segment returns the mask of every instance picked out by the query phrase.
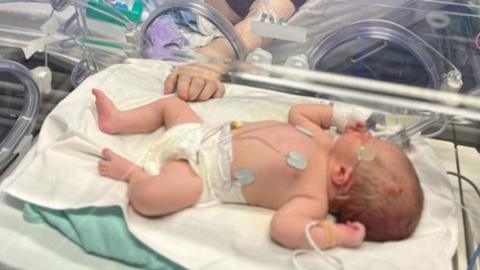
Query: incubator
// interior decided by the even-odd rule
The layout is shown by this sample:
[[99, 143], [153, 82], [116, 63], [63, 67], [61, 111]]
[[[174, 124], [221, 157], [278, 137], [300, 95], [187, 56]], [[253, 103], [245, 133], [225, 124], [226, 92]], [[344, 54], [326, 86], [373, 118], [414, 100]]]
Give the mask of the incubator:
[[[424, 264], [418, 263], [418, 269], [442, 268], [447, 269], [479, 269], [475, 257], [478, 240], [478, 204], [462, 184], [463, 178], [457, 148], [468, 149], [477, 161], [480, 143], [480, 6], [476, 1], [384, 0], [308, 0], [289, 18], [283, 18], [268, 8], [271, 1], [259, 0], [256, 13], [248, 19], [250, 33], [265, 40], [262, 47], [252, 47], [225, 12], [207, 0], [148, 0], [122, 1], [96, 0], [0, 1], [0, 162], [1, 200], [13, 220], [18, 217], [24, 202], [13, 197], [40, 204], [42, 216], [50, 209], [79, 208], [95, 212], [92, 207], [105, 207], [119, 202], [125, 188], [105, 183], [95, 192], [82, 185], [69, 201], [58, 194], [60, 190], [71, 190], [75, 182], [63, 184], [61, 179], [82, 176], [86, 183], [93, 183], [94, 176], [87, 173], [100, 142], [122, 147], [130, 142], [105, 137], [95, 132], [88, 88], [107, 87], [125, 109], [157, 98], [164, 79], [175, 67], [196, 63], [221, 66], [227, 70], [222, 79], [228, 86], [226, 98], [192, 105], [203, 116], [216, 124], [235, 116], [244, 121], [274, 118], [283, 121], [290, 105], [309, 101], [362, 106], [344, 109], [341, 127], [357, 118], [368, 121], [366, 126], [372, 133], [404, 148], [417, 163], [429, 168], [418, 169], [420, 177], [447, 178], [433, 151], [417, 141], [419, 137], [435, 138], [435, 142], [454, 144], [455, 156], [453, 168], [460, 202], [448, 205], [452, 189], [425, 179], [424, 188], [430, 193], [429, 204], [434, 205], [428, 215], [434, 217], [439, 214], [446, 216], [445, 224], [438, 218], [425, 221], [416, 241], [421, 237], [447, 245], [443, 251], [427, 245], [418, 254], [433, 258]], [[236, 243], [215, 243], [229, 252], [226, 260], [215, 247], [209, 247], [191, 258], [182, 253], [161, 245], [163, 241], [175, 241], [168, 234], [152, 230], [142, 218], [136, 216], [125, 206], [123, 210], [131, 233], [147, 247], [142, 256], [153, 250], [162, 255], [161, 262], [169, 269], [196, 267], [227, 268], [237, 262], [245, 268], [286, 269], [294, 265], [277, 265], [278, 261], [286, 261], [290, 254], [271, 245], [253, 226], [232, 232], [241, 239], [248, 232], [269, 243], [249, 239], [265, 250], [266, 259], [252, 262], [251, 244], [238, 244], [241, 251], [235, 253]], [[65, 268], [79, 265], [65, 258], [69, 256], [85, 256], [79, 269], [134, 269], [105, 259], [90, 259], [70, 246], [65, 256], [59, 248], [26, 251], [29, 255], [41, 254], [54, 259], [43, 266], [61, 265]], [[346, 269], [365, 269], [368, 261], [349, 251], [341, 250], [316, 257], [307, 254], [302, 264], [314, 268], [320, 265], [336, 269], [344, 262]], [[218, 40], [224, 41], [232, 55], [230, 59], [210, 58], [198, 51]], [[27, 269], [33, 264], [17, 262], [23, 248], [17, 248], [18, 254], [0, 249], [0, 267]], [[191, 239], [177, 238], [181, 246], [198, 248], [208, 239], [179, 230]], [[135, 137], [132, 145], [124, 150], [140, 160], [140, 151], [146, 147], [143, 139]], [[157, 223], [159, 227], [167, 231], [189, 219], [182, 216], [172, 218], [172, 223]], [[78, 168], [65, 169], [50, 161], [53, 156], [65, 163], [78, 164]], [[389, 264], [375, 256], [372, 269], [391, 269]], [[230, 220], [247, 224], [247, 214], [239, 210]], [[49, 173], [54, 174], [35, 195], [36, 178], [48, 178]], [[81, 157], [62, 155], [82, 146]], [[59, 243], [47, 243], [53, 246], [67, 245], [63, 237], [51, 236]], [[223, 209], [216, 213], [205, 209], [204, 216], [228, 215]], [[375, 155], [368, 148], [358, 154], [367, 159]], [[465, 169], [474, 177], [478, 177], [475, 161], [472, 169]], [[262, 227], [265, 213], [255, 213]], [[122, 261], [122, 255], [99, 254]], [[452, 225], [460, 219], [462, 234]], [[394, 251], [415, 249], [410, 244]], [[220, 258], [217, 266], [206, 257]], [[414, 267], [397, 260], [399, 267]], [[219, 111], [221, 115], [212, 119], [210, 113]], [[67, 211], [52, 215], [77, 215]], [[371, 245], [372, 250], [381, 249], [381, 245]], [[227, 221], [217, 226], [226, 230]], [[129, 265], [143, 265], [132, 259]], [[432, 248], [434, 254], [420, 253]], [[293, 264], [300, 267], [295, 254]], [[423, 160], [421, 156], [431, 158], [435, 161]], [[443, 232], [435, 236], [431, 231]]]

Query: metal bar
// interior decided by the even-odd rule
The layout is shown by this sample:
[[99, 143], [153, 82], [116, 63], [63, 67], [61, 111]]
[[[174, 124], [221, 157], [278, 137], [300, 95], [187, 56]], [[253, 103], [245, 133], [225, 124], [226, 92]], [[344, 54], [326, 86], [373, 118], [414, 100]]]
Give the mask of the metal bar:
[[[16, 120], [10, 119], [8, 119], [0, 117], [0, 127], [5, 127], [5, 126], [9, 128], [9, 129], [15, 125], [16, 124]], [[42, 123], [39, 121], [37, 121], [34, 125], [33, 132], [34, 134], [40, 130]], [[4, 139], [2, 138], [0, 138], [0, 139]], [[0, 269], [2, 269], [1, 267]]]
[[[24, 92], [24, 86], [21, 84], [9, 82], [0, 82], [0, 95], [10, 92], [12, 92], [16, 94], [18, 94], [18, 96], [22, 96]], [[65, 91], [54, 89], [52, 89], [52, 92], [48, 95], [54, 96], [60, 98], [64, 98], [70, 93]]]
[[470, 229], [471, 227], [465, 208], [466, 207], [464, 198], [463, 189], [463, 184], [461, 180], [461, 174], [460, 163], [457, 144], [456, 141], [456, 134], [455, 125], [452, 124], [453, 146], [454, 144], [455, 159], [457, 174], [457, 179], [459, 188], [460, 202], [462, 209], [462, 217], [464, 233], [465, 241], [466, 254], [466, 258], [467, 264], [469, 260], [473, 250], [474, 250], [472, 240], [472, 233]]
[[[344, 84], [339, 80], [335, 79], [336, 84], [323, 84], [320, 82], [312, 82], [307, 80], [301, 81], [294, 81], [290, 79], [282, 78], [274, 78], [248, 73], [244, 73], [236, 72], [230, 75], [234, 82], [250, 83], [250, 85], [266, 87], [269, 90], [288, 89], [291, 94], [297, 91], [309, 93], [313, 96], [322, 95], [327, 95], [346, 99], [351, 103], [365, 106], [365, 104], [387, 105], [391, 108], [407, 108], [419, 111], [428, 111], [441, 114], [464, 117], [471, 120], [480, 121], [480, 99], [472, 97], [473, 100], [462, 102], [469, 98], [454, 94], [456, 98], [452, 98], [448, 104], [440, 104], [433, 103], [427, 98], [431, 97], [431, 94], [424, 94], [425, 99], [417, 99], [411, 96], [398, 93], [394, 95], [388, 91], [359, 91], [363, 87], [354, 87], [354, 85]], [[386, 85], [382, 86], [388, 86], [401, 89], [408, 86], [387, 83]], [[344, 80], [357, 81], [345, 76], [338, 76]], [[376, 82], [372, 80], [365, 80], [362, 86], [366, 88], [365, 82]], [[475, 105], [479, 108], [470, 108], [466, 105]], [[429, 91], [422, 88], [416, 88], [416, 90]], [[443, 94], [438, 91], [433, 91], [438, 95]], [[459, 106], [464, 103], [464, 107]], [[446, 95], [451, 93], [442, 93]], [[292, 78], [293, 74], [288, 77]], [[300, 80], [306, 78], [298, 78]], [[326, 74], [321, 75], [326, 77]]]
[[[336, 74], [332, 73], [317, 71], [310, 71], [271, 65], [259, 64], [255, 65], [239, 65], [232, 67], [238, 71], [230, 73], [232, 77], [240, 77], [255, 71], [288, 78], [296, 78], [290, 84], [293, 88], [295, 82], [300, 83], [308, 82], [313, 84], [316, 83], [327, 86], [335, 86], [352, 90], [361, 90], [379, 94], [412, 99], [419, 99], [457, 107], [462, 106], [471, 107], [480, 110], [480, 98], [441, 91], [393, 83]], [[264, 76], [263, 75], [262, 82], [273, 78]]]
[[18, 110], [6, 108], [1, 108], [0, 106], [0, 117], [6, 118], [9, 119], [17, 119], [21, 114], [21, 110]]
[[15, 97], [7, 95], [1, 95], [0, 93], [0, 107], [10, 107], [16, 109], [21, 109], [24, 105], [24, 100], [23, 98]]

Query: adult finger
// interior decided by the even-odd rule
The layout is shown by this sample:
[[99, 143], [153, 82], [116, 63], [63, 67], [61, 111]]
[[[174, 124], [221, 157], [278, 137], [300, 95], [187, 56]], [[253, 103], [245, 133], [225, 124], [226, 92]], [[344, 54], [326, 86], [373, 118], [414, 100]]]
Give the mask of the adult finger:
[[210, 65], [204, 65], [198, 64], [200, 65], [195, 66], [195, 76], [202, 77], [209, 80], [220, 80], [223, 74], [225, 74], [225, 71], [219, 69], [214, 66]]
[[220, 98], [224, 96], [225, 92], [225, 88], [223, 83], [219, 81], [215, 81], [216, 85], [216, 89], [214, 93], [213, 98]]
[[189, 89], [188, 96], [188, 100], [191, 101], [196, 100], [199, 96], [203, 90], [205, 85], [206, 85], [205, 79], [198, 77], [194, 77], [191, 82]]
[[197, 98], [197, 100], [201, 101], [205, 101], [211, 98], [214, 94], [217, 89], [217, 83], [214, 81], [207, 81], [201, 93]]
[[177, 87], [178, 97], [183, 100], [188, 100], [189, 93], [189, 89], [192, 79], [193, 78], [189, 75], [184, 74], [180, 74], [178, 78], [177, 85]]
[[170, 73], [166, 78], [164, 84], [164, 94], [170, 94], [174, 92], [178, 77], [178, 73], [176, 72], [172, 72], [174, 73]]

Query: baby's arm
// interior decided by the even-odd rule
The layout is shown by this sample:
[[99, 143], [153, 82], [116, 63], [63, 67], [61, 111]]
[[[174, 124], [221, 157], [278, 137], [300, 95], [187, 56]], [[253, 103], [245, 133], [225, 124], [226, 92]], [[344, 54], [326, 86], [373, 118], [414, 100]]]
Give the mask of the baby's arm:
[[318, 221], [320, 225], [314, 226], [310, 229], [310, 234], [316, 245], [322, 249], [326, 249], [338, 246], [349, 247], [357, 247], [361, 245], [365, 236], [365, 227], [360, 223], [356, 222], [344, 224], [336, 224], [325, 221], [320, 221], [325, 215], [327, 210], [324, 203], [305, 197], [296, 197], [279, 209], [273, 218], [271, 224], [271, 235], [273, 239], [287, 248], [296, 249], [312, 249], [305, 234], [305, 229], [308, 224], [313, 221]]
[[304, 104], [294, 105], [289, 112], [289, 123], [303, 127], [314, 131], [320, 127], [326, 129], [327, 129], [333, 126], [337, 127], [341, 132], [356, 131], [364, 131], [366, 127], [366, 121], [371, 114], [370, 110], [356, 106], [345, 104], [337, 103], [333, 106], [318, 104]]
[[313, 131], [321, 129], [327, 129], [331, 126], [332, 114], [333, 110], [331, 106], [319, 104], [315, 104], [303, 104], [295, 105], [289, 110], [288, 120], [290, 124], [303, 127]]

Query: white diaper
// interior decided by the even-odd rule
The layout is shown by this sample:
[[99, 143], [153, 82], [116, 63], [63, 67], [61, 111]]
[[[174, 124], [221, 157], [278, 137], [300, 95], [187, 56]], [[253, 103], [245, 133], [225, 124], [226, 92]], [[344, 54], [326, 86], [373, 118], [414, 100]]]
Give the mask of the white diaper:
[[241, 190], [241, 186], [237, 181], [232, 181], [230, 173], [230, 165], [232, 161], [231, 132], [229, 123], [221, 126], [210, 126], [203, 123], [188, 123], [175, 126], [165, 131], [161, 136], [148, 150], [143, 163], [144, 168], [149, 175], [158, 175], [161, 167], [166, 161], [183, 159], [188, 161], [192, 168], [203, 181], [203, 191], [200, 199], [198, 203], [202, 204], [216, 202], [241, 203], [245, 203]]

